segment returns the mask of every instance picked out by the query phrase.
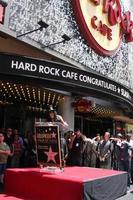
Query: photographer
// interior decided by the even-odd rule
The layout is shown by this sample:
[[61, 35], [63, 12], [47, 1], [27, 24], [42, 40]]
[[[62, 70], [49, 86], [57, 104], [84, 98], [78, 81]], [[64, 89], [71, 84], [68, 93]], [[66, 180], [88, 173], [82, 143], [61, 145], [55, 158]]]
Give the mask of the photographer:
[[79, 129], [76, 129], [74, 133], [71, 134], [71, 138], [68, 139], [70, 139], [69, 142], [68, 146], [69, 150], [68, 159], [67, 164], [68, 162], [70, 166], [82, 166], [83, 160], [83, 148], [84, 140], [84, 136], [80, 131]]
[[128, 172], [128, 186], [130, 186], [130, 182], [129, 167], [129, 150], [131, 150], [132, 152], [133, 148], [130, 144], [129, 146], [129, 144], [124, 136], [120, 133], [117, 136], [117, 138], [110, 138], [115, 141], [116, 141], [116, 155], [118, 166], [118, 170], [120, 171], [124, 171]]

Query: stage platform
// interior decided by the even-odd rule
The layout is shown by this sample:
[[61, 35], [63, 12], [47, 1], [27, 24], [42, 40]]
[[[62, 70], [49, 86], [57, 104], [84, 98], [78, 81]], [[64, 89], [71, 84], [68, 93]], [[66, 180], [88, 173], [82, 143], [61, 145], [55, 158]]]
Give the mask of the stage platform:
[[123, 195], [127, 193], [127, 173], [110, 170], [92, 168], [82, 167], [68, 167], [63, 170], [65, 171], [58, 174], [45, 174], [45, 172], [40, 172], [40, 168], [16, 169], [7, 169], [5, 176], [5, 193], [22, 199], [29, 200], [104, 200], [114, 200]]

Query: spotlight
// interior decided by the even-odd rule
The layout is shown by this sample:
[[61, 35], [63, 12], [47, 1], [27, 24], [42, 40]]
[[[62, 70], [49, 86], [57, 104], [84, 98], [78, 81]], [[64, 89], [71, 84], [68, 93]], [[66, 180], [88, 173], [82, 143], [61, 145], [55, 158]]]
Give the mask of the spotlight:
[[9, 0], [0, 0], [0, 4], [5, 7], [8, 5]]
[[63, 41], [69, 41], [71, 38], [65, 34], [63, 36], [62, 34], [62, 38], [65, 40]]
[[37, 31], [39, 30], [42, 31], [44, 27], [45, 28], [48, 28], [49, 25], [43, 21], [41, 19], [38, 23], [38, 24], [40, 27], [36, 29], [29, 31], [23, 34], [18, 35], [17, 38], [24, 36]]
[[38, 26], [39, 24], [41, 28], [48, 28], [49, 25], [43, 21], [41, 19], [38, 23]]
[[44, 48], [49, 47], [54, 45], [67, 42], [71, 40], [73, 38], [71, 38], [67, 35], [65, 34], [61, 36], [63, 40], [50, 44], [45, 46], [45, 45], [41, 47]]

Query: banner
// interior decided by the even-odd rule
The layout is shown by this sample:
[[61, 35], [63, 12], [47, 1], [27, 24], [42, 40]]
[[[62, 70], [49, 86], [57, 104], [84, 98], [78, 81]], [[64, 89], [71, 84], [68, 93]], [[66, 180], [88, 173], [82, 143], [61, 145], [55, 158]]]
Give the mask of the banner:
[[60, 139], [59, 130], [59, 126], [57, 125], [52, 125], [52, 124], [47, 125], [46, 123], [40, 122], [35, 124], [36, 139], [37, 153], [37, 158], [38, 164], [40, 164], [48, 166], [57, 166], [61, 168], [62, 168], [61, 150]]
[[2, 54], [1, 52], [0, 57], [0, 61], [1, 65], [0, 70], [0, 74], [7, 75], [11, 75], [19, 77], [32, 78], [39, 80], [51, 81], [54, 86], [56, 82], [58, 85], [62, 85], [63, 88], [65, 86], [70, 87], [74, 87], [76, 91], [78, 88], [76, 87], [79, 87], [79, 89], [83, 89], [92, 90], [96, 92], [100, 92], [101, 94], [105, 96], [106, 94], [113, 97], [117, 97], [117, 98], [125, 101], [131, 105], [133, 106], [133, 97], [132, 93], [129, 89], [118, 83], [114, 81], [103, 76], [86, 71], [81, 70], [70, 66], [43, 60], [35, 59], [30, 58], [22, 56], [14, 55]]

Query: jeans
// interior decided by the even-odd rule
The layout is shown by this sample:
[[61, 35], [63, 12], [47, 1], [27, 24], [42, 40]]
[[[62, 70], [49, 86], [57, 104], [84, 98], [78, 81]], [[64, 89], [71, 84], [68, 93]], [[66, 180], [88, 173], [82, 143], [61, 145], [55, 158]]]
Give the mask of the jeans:
[[5, 163], [1, 163], [3, 164], [0, 164], [0, 175], [4, 174], [6, 168], [6, 164]]

